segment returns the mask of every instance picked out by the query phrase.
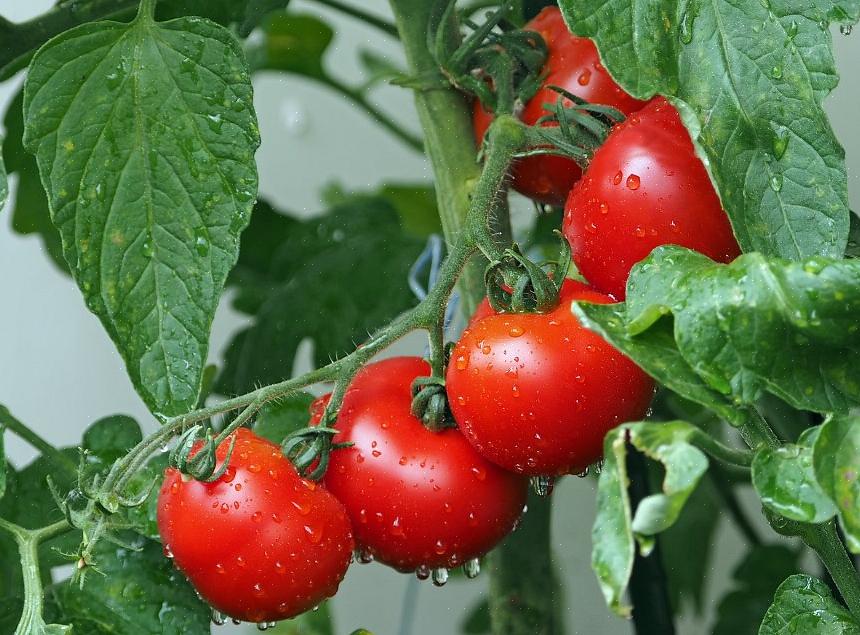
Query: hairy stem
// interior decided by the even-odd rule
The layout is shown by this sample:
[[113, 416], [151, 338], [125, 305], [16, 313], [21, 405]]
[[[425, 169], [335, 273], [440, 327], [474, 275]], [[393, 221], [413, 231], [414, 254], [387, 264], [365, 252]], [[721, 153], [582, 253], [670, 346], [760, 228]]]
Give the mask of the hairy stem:
[[804, 525], [800, 534], [805, 543], [816, 552], [830, 574], [849, 610], [856, 619], [860, 622], [860, 577], [852, 559], [847, 552], [836, 530], [835, 521], [831, 521], [817, 525]]
[[5, 406], [0, 405], [0, 428], [5, 427], [39, 451], [45, 456], [49, 457], [56, 465], [71, 475], [77, 474], [77, 463], [61, 452], [51, 444], [36, 433], [19, 420], [13, 416]]

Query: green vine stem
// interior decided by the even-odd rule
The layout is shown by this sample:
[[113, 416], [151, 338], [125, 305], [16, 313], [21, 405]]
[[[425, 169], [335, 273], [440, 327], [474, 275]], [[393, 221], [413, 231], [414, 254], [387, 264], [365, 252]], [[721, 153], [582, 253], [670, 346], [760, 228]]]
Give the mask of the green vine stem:
[[72, 529], [65, 520], [34, 530], [29, 530], [0, 518], [0, 528], [11, 534], [14, 538], [19, 549], [24, 587], [24, 605], [20, 619], [14, 635], [28, 635], [45, 632], [45, 623], [42, 615], [44, 598], [41, 580], [38, 553], [38, 547], [41, 543], [65, 532]]
[[396, 26], [385, 20], [362, 10], [363, 9], [335, 0], [315, 0], [319, 4], [331, 8], [354, 18], [376, 28], [390, 36], [394, 37], [398, 37], [398, 31]]
[[76, 474], [78, 466], [76, 462], [58, 450], [51, 444], [29, 428], [22, 422], [13, 416], [5, 406], [0, 405], [0, 429], [5, 428], [13, 433], [46, 456], [50, 458], [56, 466], [60, 467], [72, 476]]
[[523, 517], [517, 530], [512, 533], [487, 556], [487, 567], [491, 575], [489, 601], [492, 633], [502, 635], [562, 635], [565, 631], [560, 607], [564, 605], [558, 572], [552, 560], [550, 545], [551, 511], [552, 497], [540, 497], [530, 492], [528, 503], [528, 511]]

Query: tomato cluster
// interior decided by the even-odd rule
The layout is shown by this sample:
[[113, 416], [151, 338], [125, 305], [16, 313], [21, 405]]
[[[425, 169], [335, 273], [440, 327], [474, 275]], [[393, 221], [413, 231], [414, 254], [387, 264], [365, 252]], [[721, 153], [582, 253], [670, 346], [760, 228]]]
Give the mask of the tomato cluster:
[[[613, 129], [583, 174], [574, 161], [556, 156], [531, 156], [514, 164], [513, 187], [540, 202], [566, 205], [562, 230], [571, 247], [574, 261], [589, 284], [564, 279], [554, 309], [538, 313], [496, 312], [485, 299], [451, 351], [445, 376], [445, 393], [455, 426], [432, 432], [415, 411], [414, 379], [432, 374], [429, 364], [417, 357], [392, 358], [365, 366], [351, 381], [338, 411], [327, 469], [320, 484], [303, 478], [279, 448], [244, 428], [234, 433], [235, 446], [226, 471], [212, 482], [198, 482], [168, 468], [159, 499], [158, 526], [168, 554], [213, 607], [236, 618], [262, 622], [293, 617], [335, 593], [355, 550], [361, 561], [378, 560], [396, 569], [443, 582], [449, 567], [467, 564], [467, 570], [515, 527], [526, 501], [527, 476], [553, 477], [580, 472], [601, 457], [604, 434], [621, 423], [643, 417], [654, 390], [651, 378], [599, 336], [581, 326], [570, 309], [573, 302], [610, 303], [623, 299], [629, 269], [659, 244], [683, 245], [725, 262], [739, 254], [727, 217], [675, 108], [662, 97], [643, 104], [621, 90], [601, 64], [593, 42], [569, 35], [557, 8], [546, 9], [525, 28], [540, 32], [549, 46], [545, 83], [521, 113], [526, 123], [535, 123], [557, 95], [547, 87], [555, 84], [589, 101], [611, 105], [629, 116]], [[310, 426], [319, 426], [328, 403], [328, 394], [311, 405]], [[482, 136], [492, 116], [475, 105], [475, 133]], [[230, 439], [216, 449], [219, 465], [226, 460]]]

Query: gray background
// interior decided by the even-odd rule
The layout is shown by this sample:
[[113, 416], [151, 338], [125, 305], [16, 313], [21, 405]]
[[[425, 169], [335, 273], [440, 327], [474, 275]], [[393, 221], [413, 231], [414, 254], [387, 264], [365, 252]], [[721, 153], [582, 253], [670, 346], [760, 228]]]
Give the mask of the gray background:
[[[120, 359], [96, 318], [86, 310], [73, 281], [58, 272], [42, 252], [40, 239], [12, 233], [8, 214], [0, 218], [0, 371], [0, 401], [42, 435], [60, 445], [77, 445], [84, 427], [108, 413], [128, 413], [150, 430], [156, 425], [130, 385]], [[319, 190], [334, 181], [350, 189], [372, 188], [384, 182], [429, 180], [433, 177], [426, 160], [397, 141], [338, 96], [317, 85], [293, 76], [262, 74], [255, 78], [256, 101], [263, 140], [258, 156], [261, 195], [296, 213], [310, 215], [320, 210]], [[556, 487], [553, 541], [565, 580], [568, 632], [582, 635], [631, 633], [629, 624], [608, 614], [590, 567], [590, 533], [594, 504], [593, 480], [566, 478]], [[352, 566], [334, 604], [338, 634], [362, 626], [379, 635], [400, 633], [401, 607], [409, 578], [377, 565]], [[845, 37], [834, 31], [835, 51], [843, 81], [827, 103], [833, 126], [847, 151], [851, 202], [855, 210], [860, 202], [860, 129], [856, 124], [860, 81], [849, 65], [860, 58], [860, 37]], [[310, 2], [294, 1], [290, 7], [324, 17], [337, 31], [326, 64], [334, 75], [350, 83], [361, 81], [361, 71], [354, 58], [357, 51], [366, 47], [401, 62], [398, 46], [374, 30]], [[453, 581], [440, 590], [425, 583], [418, 586], [413, 634], [455, 633], [471, 605], [487, 590], [485, 575], [473, 581]], [[723, 522], [719, 531], [705, 606], [714, 607], [743, 548], [740, 536], [729, 523]], [[373, 100], [393, 116], [418, 130], [409, 92], [385, 85], [374, 91]], [[230, 337], [246, 320], [233, 311], [225, 298], [215, 318], [209, 360], [218, 362]], [[51, 0], [0, 0], [0, 14], [17, 22], [50, 8]], [[7, 434], [7, 453], [20, 466], [35, 456], [34, 450]], [[685, 635], [706, 633], [711, 613], [700, 620], [682, 622], [678, 631]], [[20, 79], [0, 85], [0, 105], [3, 109], [20, 84]], [[424, 344], [419, 337], [402, 342], [396, 352], [420, 352]], [[386, 16], [387, 4], [381, 0], [355, 2]], [[743, 500], [754, 517], [760, 516], [752, 496]], [[214, 632], [233, 632], [233, 627], [222, 627]]]

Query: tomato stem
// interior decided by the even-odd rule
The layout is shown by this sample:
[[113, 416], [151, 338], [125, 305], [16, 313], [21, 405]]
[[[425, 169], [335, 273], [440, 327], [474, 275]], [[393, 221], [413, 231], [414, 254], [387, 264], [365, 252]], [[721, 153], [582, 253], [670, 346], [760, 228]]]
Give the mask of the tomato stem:
[[61, 468], [70, 475], [77, 475], [77, 463], [64, 454], [11, 414], [5, 406], [0, 405], [0, 429], [5, 428], [9, 430], [46, 456], [50, 458], [56, 466]]

